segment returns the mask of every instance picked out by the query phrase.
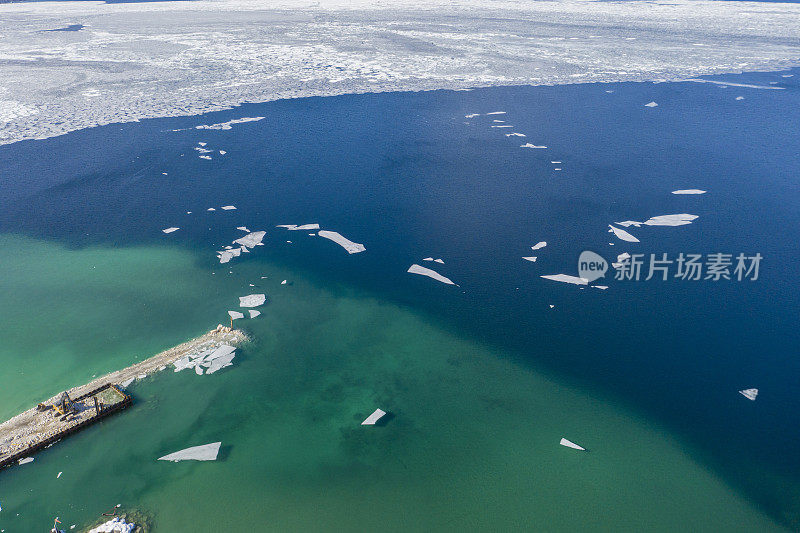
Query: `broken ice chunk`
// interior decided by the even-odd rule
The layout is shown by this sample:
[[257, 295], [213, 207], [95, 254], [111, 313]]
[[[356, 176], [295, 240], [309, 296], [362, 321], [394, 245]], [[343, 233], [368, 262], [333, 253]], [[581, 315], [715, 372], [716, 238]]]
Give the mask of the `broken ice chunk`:
[[543, 248], [547, 246], [547, 242], [545, 241], [541, 241], [531, 247], [532, 250], [537, 250]]
[[639, 240], [628, 232], [619, 228], [609, 225], [610, 231], [614, 233], [618, 238], [624, 241], [631, 242], [640, 242]]
[[359, 253], [365, 251], [365, 246], [362, 244], [356, 243], [344, 237], [337, 232], [325, 230], [318, 231], [319, 236], [329, 239], [343, 247], [350, 254]]
[[694, 220], [698, 218], [698, 215], [686, 214], [673, 214], [669, 215], [664, 215], [652, 217], [643, 223], [652, 226], [677, 226], [690, 224]]
[[162, 232], [166, 234], [168, 234], [176, 231], [180, 229], [179, 227], [168, 227], [170, 228], [163, 229]]
[[250, 294], [250, 295], [239, 297], [240, 303], [240, 307], [255, 307], [260, 306], [264, 304], [266, 300], [265, 294]]
[[375, 425], [382, 417], [386, 415], [386, 412], [378, 408], [363, 421], [360, 425]]
[[708, 191], [697, 189], [681, 189], [683, 190], [678, 190], [672, 191], [672, 194], [681, 195], [695, 195], [704, 194]]
[[554, 275], [543, 275], [539, 277], [543, 277], [542, 278], [560, 282], [573, 284], [580, 285], [588, 285], [588, 279], [564, 274], [556, 274]]
[[222, 206], [221, 209], [226, 210], [236, 210], [236, 207], [232, 205], [228, 205], [226, 206]]
[[248, 233], [251, 231], [245, 226], [240, 226], [235, 229], [237, 229]]
[[561, 438], [560, 443], [560, 445], [574, 449], [582, 451], [586, 451], [584, 450], [586, 449], [570, 441], [565, 438]]
[[232, 320], [233, 319], [237, 319], [244, 318], [244, 314], [236, 311], [229, 310], [228, 313]]
[[217, 459], [218, 453], [222, 442], [217, 442], [189, 448], [158, 458], [158, 460], [171, 461], [175, 462], [187, 460], [208, 461], [212, 461]]
[[493, 115], [506, 114], [506, 112], [504, 111], [497, 111], [493, 112], [489, 112], [485, 114], [487, 115]]
[[536, 262], [537, 258], [537, 256], [530, 256], [528, 257], [522, 257], [524, 260], [532, 262]]
[[26, 457], [18, 460], [18, 464], [21, 465], [27, 464], [34, 461], [34, 458], [30, 457]]
[[756, 388], [749, 388], [751, 389], [747, 389], [741, 390], [738, 392], [748, 399], [752, 401], [755, 401], [757, 397], [758, 393], [758, 389]]
[[245, 247], [252, 248], [261, 243], [266, 233], [265, 231], [255, 231], [257, 232], [252, 232], [240, 238], [233, 241], [234, 244], [238, 244]]
[[646, 104], [645, 103], [645, 107], [656, 107], [659, 105], [656, 102], [652, 101]]
[[520, 146], [522, 148], [542, 149], [546, 149], [547, 147], [548, 146], [540, 145], [535, 145], [531, 143], [527, 143]]
[[514, 136], [515, 137], [526, 137], [526, 135], [521, 133], [514, 132], [512, 133], [505, 134], [505, 136], [510, 137]]
[[251, 319], [256, 317], [260, 315], [261, 313], [260, 311], [256, 310], [248, 310], [249, 314], [249, 316]]
[[421, 266], [417, 264], [413, 264], [406, 272], [426, 276], [438, 281], [446, 284], [455, 285], [453, 281], [446, 277], [431, 269], [426, 268]]

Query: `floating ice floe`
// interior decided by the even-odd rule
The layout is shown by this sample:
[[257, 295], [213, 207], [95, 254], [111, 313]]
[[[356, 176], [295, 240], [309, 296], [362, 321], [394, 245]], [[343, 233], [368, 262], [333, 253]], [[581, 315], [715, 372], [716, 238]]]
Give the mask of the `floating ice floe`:
[[224, 150], [220, 150], [217, 152], [221, 155], [225, 155], [227, 152]]
[[63, 473], [64, 472], [59, 471], [61, 472], [58, 472], [57, 476], [56, 476], [58, 480], [60, 478]]
[[492, 125], [491, 128], [512, 128], [515, 126], [509, 125]]
[[504, 135], [507, 137], [526, 137], [526, 135], [521, 133], [513, 132], [514, 133], [508, 133]]
[[265, 235], [266, 235], [266, 231], [255, 231], [257, 232], [252, 232], [240, 238], [233, 241], [232, 240], [233, 244], [238, 244], [244, 247], [252, 248], [261, 243]]
[[752, 401], [755, 401], [757, 397], [758, 393], [758, 389], [754, 388], [749, 388], [751, 389], [747, 389], [741, 390], [738, 392], [748, 399]]
[[[133, 522], [126, 522], [125, 518], [115, 517], [114, 518], [92, 529], [90, 529], [88, 533], [131, 533], [136, 531], [137, 525]], [[74, 525], [69, 528], [74, 529]]]
[[18, 462], [19, 465], [22, 465], [30, 463], [34, 461], [34, 458], [32, 457], [27, 457], [25, 458], [19, 459]]
[[198, 142], [197, 144], [202, 147], [206, 146], [208, 144], [205, 142]]
[[535, 251], [536, 250], [543, 248], [547, 246], [547, 242], [545, 241], [541, 241], [531, 247], [531, 249]]
[[248, 311], [250, 319], [255, 318], [261, 314], [261, 312], [257, 310], [251, 310], [253, 309], [249, 310]]
[[186, 460], [207, 461], [212, 461], [217, 459], [218, 453], [222, 442], [213, 443], [192, 447], [158, 458], [158, 460], [177, 462]]
[[646, 104], [645, 103], [645, 107], [656, 107], [659, 105], [656, 102], [652, 101]]
[[446, 284], [455, 285], [453, 281], [446, 277], [431, 269], [421, 266], [417, 264], [414, 264], [406, 271], [410, 273], [426, 276], [438, 281]]
[[522, 259], [532, 262], [536, 262], [537, 258], [537, 256], [529, 256], [527, 257], [522, 257]]
[[180, 229], [179, 227], [168, 227], [170, 228], [163, 229], [162, 232], [166, 234], [168, 234], [176, 231]]
[[521, 144], [520, 148], [542, 149], [546, 149], [547, 147], [548, 146], [540, 145], [542, 146], [531, 144], [533, 143], [527, 143], [522, 145]]
[[201, 125], [195, 126], [195, 129], [206, 130], [231, 130], [233, 125], [242, 123], [258, 121], [262, 120], [266, 117], [244, 117], [239, 119], [235, 119], [227, 122], [209, 125]]
[[491, 112], [485, 114], [487, 115], [495, 115], [506, 114], [506, 112], [504, 111], [497, 111], [495, 112]]
[[240, 312], [229, 310], [228, 313], [231, 319], [239, 319], [244, 318], [244, 314]]
[[563, 162], [561, 161], [550, 161], [552, 165], [553, 164], [560, 164]]
[[738, 96], [734, 99], [737, 101], [740, 101], [746, 99], [742, 96]]
[[236, 229], [250, 233], [249, 232], [251, 231], [245, 226], [240, 226], [236, 228]]
[[226, 210], [236, 210], [236, 207], [232, 205], [228, 205], [226, 206], [222, 206], [221, 209]]
[[683, 190], [678, 190], [672, 191], [672, 194], [681, 195], [697, 195], [704, 194], [708, 191], [697, 189], [681, 189]]
[[608, 288], [608, 286], [600, 285], [595, 285], [591, 287], [602, 290], [607, 290]]
[[296, 225], [292, 224], [288, 225], [279, 225], [275, 227], [285, 228], [290, 231], [294, 231], [303, 230], [307, 231], [310, 230], [317, 230], [321, 227], [316, 223], [310, 223], [312, 224]]
[[287, 284], [287, 280], [283, 279], [285, 280], [282, 280], [280, 284], [282, 285], [286, 285]]
[[468, 119], [473, 118], [481, 115], [477, 113], [475, 113], [471, 114], [465, 115], [465, 119], [466, 117]]
[[375, 425], [382, 417], [386, 415], [386, 412], [378, 408], [363, 421], [360, 425]]
[[434, 262], [441, 264], [445, 264], [444, 263], [443, 259], [439, 258], [435, 259], [434, 258]]
[[634, 226], [637, 227], [642, 227], [640, 226], [644, 223], [641, 222], [628, 220], [627, 221], [617, 222], [613, 223], [619, 226], [626, 227]]
[[677, 226], [690, 224], [694, 220], [698, 218], [698, 215], [686, 214], [673, 214], [669, 215], [664, 215], [653, 217], [644, 222], [645, 225], [656, 226]]
[[560, 442], [559, 444], [563, 446], [582, 451], [586, 451], [584, 450], [586, 449], [569, 440], [565, 438], [561, 438]]
[[539, 276], [543, 278], [559, 282], [567, 283], [579, 285], [588, 285], [588, 279], [564, 274], [557, 274], [553, 275], [545, 275]]
[[255, 307], [260, 306], [264, 304], [266, 300], [265, 294], [250, 294], [250, 295], [239, 297], [240, 303], [240, 307]]
[[496, 119], [492, 121], [494, 122], [492, 123], [503, 123], [506, 121], [502, 120], [498, 120]]
[[367, 248], [362, 244], [353, 242], [343, 236], [337, 232], [325, 230], [322, 230], [317, 232], [319, 236], [331, 240], [344, 248], [349, 254], [353, 254], [363, 252]]
[[207, 155], [200, 155], [199, 158], [207, 160], [211, 160], [213, 158]]
[[632, 235], [628, 232], [622, 229], [609, 225], [610, 230], [609, 231], [614, 233], [615, 236], [624, 241], [631, 242], [641, 242], [636, 237]]

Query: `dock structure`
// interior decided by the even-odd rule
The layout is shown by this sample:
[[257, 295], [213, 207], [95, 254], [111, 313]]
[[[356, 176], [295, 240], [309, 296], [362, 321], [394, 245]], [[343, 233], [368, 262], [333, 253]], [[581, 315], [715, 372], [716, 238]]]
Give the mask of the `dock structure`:
[[162, 370], [182, 357], [205, 350], [216, 348], [224, 344], [235, 346], [248, 338], [243, 332], [220, 325], [210, 332], [121, 370], [110, 373], [85, 384], [60, 393], [46, 401], [0, 424], [0, 469], [16, 463], [20, 460], [104, 418], [120, 411], [133, 404], [132, 397], [125, 392], [125, 388], [131, 381]]

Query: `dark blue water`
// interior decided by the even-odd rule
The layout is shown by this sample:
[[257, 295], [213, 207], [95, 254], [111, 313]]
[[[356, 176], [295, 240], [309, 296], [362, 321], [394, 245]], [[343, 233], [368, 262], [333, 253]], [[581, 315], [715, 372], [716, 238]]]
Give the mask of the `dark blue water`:
[[[205, 217], [205, 208], [231, 204], [238, 206], [236, 223], [256, 228], [279, 224], [318, 222], [368, 247], [358, 263], [309, 239], [293, 238], [293, 247], [264, 247], [258, 252], [331, 283], [345, 283], [429, 312], [451, 328], [515, 352], [520, 361], [555, 372], [584, 387], [600, 390], [667, 424], [706, 464], [785, 524], [800, 525], [796, 488], [800, 479], [798, 317], [797, 267], [800, 185], [800, 71], [720, 77], [729, 81], [783, 87], [780, 91], [687, 83], [601, 84], [382, 94], [302, 99], [247, 106], [201, 117], [153, 120], [84, 130], [56, 138], [0, 147], [0, 230], [56, 240], [78, 247], [102, 242], [119, 246], [162, 240], [162, 227], [184, 227], [169, 241], [209, 247], [230, 241], [230, 228], [186, 222], [186, 210]], [[586, 290], [540, 279], [540, 274], [576, 273], [577, 255], [588, 248], [612, 259], [619, 253], [759, 253], [764, 257], [758, 281], [608, 281], [609, 291]], [[630, 228], [642, 243], [625, 244], [607, 233], [607, 223], [674, 213], [694, 213], [700, 218], [689, 226]], [[459, 289], [441, 287], [404, 271], [425, 256], [443, 257], [447, 263], [437, 269], [461, 285]], [[231, 131], [173, 130], [245, 116], [266, 116], [264, 121], [235, 125]], [[228, 153], [205, 162], [193, 149], [198, 141]], [[756, 402], [745, 401], [736, 391], [753, 386], [762, 390]], [[709, 190], [703, 196], [676, 196], [669, 191], [690, 188]], [[464, 115], [500, 110], [508, 114], [466, 120]], [[505, 120], [513, 129], [490, 128], [492, 119]], [[524, 142], [547, 145], [547, 150], [520, 149]], [[530, 246], [543, 239], [550, 244], [533, 253]], [[528, 134], [525, 139], [504, 136], [511, 130]], [[539, 255], [536, 264], [520, 260], [526, 255]]]

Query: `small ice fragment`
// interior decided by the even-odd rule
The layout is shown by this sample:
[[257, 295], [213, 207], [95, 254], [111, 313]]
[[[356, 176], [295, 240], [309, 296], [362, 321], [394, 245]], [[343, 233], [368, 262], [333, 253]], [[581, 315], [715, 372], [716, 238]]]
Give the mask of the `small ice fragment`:
[[34, 461], [34, 458], [30, 457], [25, 457], [27, 458], [23, 458], [18, 461], [18, 464], [21, 465], [27, 464]]
[[233, 319], [237, 319], [244, 318], [244, 314], [236, 311], [229, 310], [228, 313], [232, 320]]
[[746, 99], [742, 96], [737, 96], [735, 99], [735, 100], [740, 101]]
[[681, 189], [683, 190], [678, 190], [672, 191], [672, 194], [681, 195], [695, 195], [704, 194], [708, 191], [697, 189]]
[[219, 154], [221, 155], [225, 155], [227, 152], [224, 150], [219, 150]]
[[347, 239], [337, 232], [325, 230], [318, 231], [319, 236], [329, 239], [343, 247], [349, 254], [353, 254], [365, 251], [366, 247], [362, 244], [356, 243]]
[[627, 220], [629, 221], [615, 222], [616, 225], [624, 227], [628, 227], [632, 226], [639, 227], [643, 224], [642, 222]]
[[433, 257], [427, 257], [422, 259], [424, 260], [422, 261], [432, 261], [434, 260]]
[[690, 224], [694, 220], [698, 218], [698, 215], [687, 214], [678, 214], [664, 215], [652, 217], [643, 223], [652, 226], [677, 226]]
[[285, 285], [287, 284], [287, 280], [283, 279], [285, 280], [281, 281], [281, 285]]
[[506, 137], [513, 137], [511, 136], [518, 137], [526, 137], [526, 135], [521, 133], [514, 132], [512, 133], [505, 134]]
[[287, 239], [286, 243], [292, 244], [292, 241], [288, 240]]
[[170, 228], [163, 229], [162, 232], [166, 234], [168, 234], [176, 231], [180, 229], [179, 227], [168, 227]]
[[515, 126], [509, 125], [492, 125], [491, 128], [512, 128]]
[[554, 168], [554, 171], [560, 171], [563, 169], [559, 168]]
[[502, 120], [498, 120], [496, 119], [492, 121], [495, 123], [503, 123], [506, 121]]
[[216, 442], [199, 446], [189, 448], [158, 458], [158, 460], [171, 461], [176, 462], [186, 460], [209, 461], [217, 460], [218, 453], [222, 442]]
[[542, 149], [546, 149], [547, 147], [548, 146], [540, 145], [542, 146], [535, 145], [531, 143], [527, 143], [520, 146], [522, 148]]
[[250, 295], [239, 297], [240, 303], [240, 307], [255, 307], [260, 306], [264, 304], [266, 300], [265, 294], [250, 294]]
[[296, 226], [288, 227], [287, 229], [291, 231], [304, 230], [306, 231], [311, 230], [318, 230], [320, 227], [318, 223], [310, 223], [312, 224], [307, 224]]
[[487, 115], [493, 115], [506, 114], [506, 112], [504, 111], [497, 111], [495, 112], [491, 112], [485, 114]]
[[222, 206], [221, 209], [226, 210], [236, 210], [236, 207], [232, 205], [228, 205], [226, 206]]
[[536, 262], [537, 258], [537, 256], [530, 256], [528, 257], [522, 257], [524, 260], [532, 262]]
[[261, 314], [261, 312], [257, 310], [254, 310], [250, 309], [252, 310], [248, 310], [250, 318], [255, 318]]
[[446, 277], [431, 269], [426, 268], [421, 266], [417, 264], [412, 264], [412, 266], [406, 271], [410, 273], [426, 276], [438, 281], [446, 284], [455, 285], [453, 281]]
[[563, 162], [561, 161], [551, 161], [551, 164], [560, 164]]
[[199, 366], [195, 366], [195, 373], [198, 375], [203, 375], [203, 369], [202, 367], [198, 365]]
[[752, 401], [755, 401], [757, 397], [758, 393], [758, 389], [754, 388], [749, 388], [751, 389], [747, 389], [741, 390], [738, 392], [748, 399]]
[[475, 113], [471, 114], [465, 115], [465, 119], [466, 117], [468, 119], [473, 118], [481, 115], [477, 113]]
[[375, 425], [377, 421], [379, 421], [382, 417], [386, 415], [386, 412], [378, 408], [363, 421], [360, 425]]
[[583, 451], [586, 449], [564, 438], [561, 438], [560, 443], [560, 445], [578, 450]]
[[636, 237], [632, 235], [628, 232], [619, 228], [609, 225], [610, 231], [614, 233], [618, 238], [624, 241], [631, 242], [640, 242]]
[[656, 107], [659, 105], [655, 102], [653, 101], [646, 104], [645, 103], [645, 107]]
[[564, 274], [556, 274], [554, 275], [543, 275], [539, 277], [543, 277], [542, 278], [560, 282], [573, 284], [580, 285], [588, 285], [588, 279]]
[[212, 207], [213, 208], [208, 208], [207, 211], [215, 211], [216, 209]]
[[211, 160], [212, 158], [210, 156], [204, 155], [200, 155], [199, 158], [206, 160]]
[[438, 258], [433, 261], [440, 264], [444, 264], [444, 261], [440, 258]]
[[596, 288], [602, 290], [607, 290], [608, 288], [608, 286], [600, 285], [594, 285], [593, 288]]
[[251, 231], [245, 226], [240, 226], [235, 229], [237, 229], [248, 233]]
[[208, 144], [205, 142], [198, 142], [197, 144], [202, 147], [206, 146]]
[[536, 250], [543, 248], [547, 246], [547, 242], [545, 241], [541, 241], [539, 242], [530, 248], [535, 251]]
[[57, 479], [60, 478], [63, 472], [59, 471], [61, 472], [58, 472], [57, 477]]

